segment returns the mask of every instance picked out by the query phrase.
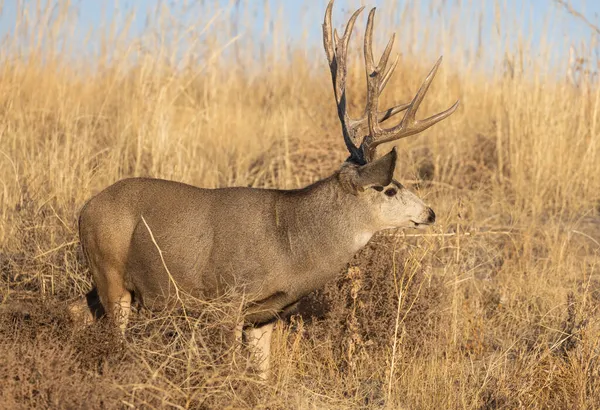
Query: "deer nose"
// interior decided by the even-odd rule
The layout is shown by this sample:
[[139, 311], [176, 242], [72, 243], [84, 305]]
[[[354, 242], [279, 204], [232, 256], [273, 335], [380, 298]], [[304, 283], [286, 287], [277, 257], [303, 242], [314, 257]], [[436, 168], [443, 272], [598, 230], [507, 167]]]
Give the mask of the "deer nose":
[[435, 213], [432, 208], [428, 208], [428, 214], [427, 223], [431, 224], [435, 223], [436, 217]]

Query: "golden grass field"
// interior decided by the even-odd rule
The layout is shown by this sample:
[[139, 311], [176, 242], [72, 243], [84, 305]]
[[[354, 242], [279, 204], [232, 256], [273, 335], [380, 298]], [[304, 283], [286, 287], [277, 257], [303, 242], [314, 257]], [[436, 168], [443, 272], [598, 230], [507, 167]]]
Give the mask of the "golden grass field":
[[[0, 56], [0, 309], [0, 408], [258, 408], [341, 409], [352, 408], [429, 409], [600, 408], [600, 90], [592, 43], [582, 46], [576, 68], [578, 84], [567, 80], [566, 65], [548, 66], [548, 54], [566, 44], [547, 44], [536, 53], [516, 21], [498, 11], [489, 44], [477, 44], [463, 28], [470, 4], [453, 4], [453, 19], [445, 25], [431, 24], [421, 8], [387, 1], [375, 26], [380, 52], [388, 35], [396, 31], [400, 63], [383, 99], [385, 104], [409, 100], [440, 53], [445, 59], [420, 111], [421, 116], [440, 111], [460, 97], [461, 106], [453, 116], [420, 135], [397, 143], [402, 165], [397, 177], [418, 192], [436, 210], [438, 224], [426, 231], [385, 232], [374, 238], [333, 283], [310, 297], [303, 307], [304, 315], [277, 325], [273, 344], [273, 379], [267, 384], [256, 379], [249, 362], [231, 356], [232, 309], [212, 303], [192, 315], [136, 313], [123, 341], [105, 321], [86, 327], [75, 326], [66, 316], [66, 302], [87, 293], [92, 283], [78, 245], [77, 215], [86, 200], [116, 180], [130, 176], [164, 177], [205, 187], [242, 186], [291, 188], [303, 186], [333, 172], [346, 157], [324, 52], [319, 46], [285, 42], [276, 10], [262, 10], [274, 23], [265, 37], [237, 36], [231, 19], [213, 5], [199, 2], [197, 24], [183, 27], [165, 13], [141, 35], [131, 38], [120, 33], [129, 20], [111, 22], [91, 34], [101, 46], [84, 54], [73, 53], [72, 17], [65, 9], [39, 6], [38, 17], [20, 16], [17, 36], [4, 42]], [[365, 93], [360, 43], [366, 18], [364, 14], [355, 27], [349, 89], [352, 112], [362, 109]], [[242, 2], [242, 21], [254, 25], [251, 2]], [[339, 0], [334, 12], [339, 25], [351, 8]], [[303, 25], [321, 26], [324, 4]], [[414, 49], [418, 36], [427, 36], [427, 50]]]

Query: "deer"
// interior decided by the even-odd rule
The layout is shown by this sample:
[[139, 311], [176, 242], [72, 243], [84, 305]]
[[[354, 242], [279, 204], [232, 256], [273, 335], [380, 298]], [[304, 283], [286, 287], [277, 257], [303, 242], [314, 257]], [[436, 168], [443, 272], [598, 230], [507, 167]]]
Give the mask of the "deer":
[[[276, 320], [293, 311], [300, 299], [334, 279], [355, 254], [379, 231], [395, 228], [423, 228], [435, 223], [435, 211], [393, 177], [398, 157], [396, 147], [381, 155], [377, 149], [383, 144], [418, 134], [451, 115], [458, 106], [458, 100], [448, 109], [423, 120], [416, 120], [416, 113], [441, 63], [441, 58], [436, 62], [411, 101], [382, 111], [378, 111], [378, 100], [397, 66], [398, 58], [388, 67], [395, 36], [391, 37], [379, 61], [375, 63], [372, 47], [375, 7], [369, 12], [364, 39], [364, 58], [367, 86], [366, 103], [362, 117], [357, 119], [349, 117], [346, 90], [348, 45], [355, 22], [364, 7], [355, 11], [347, 23], [342, 38], [332, 27], [331, 19], [334, 0], [326, 8], [323, 26], [323, 42], [331, 74], [335, 100], [343, 137], [349, 156], [333, 174], [301, 189], [286, 190], [237, 187], [205, 189], [174, 181], [139, 177], [120, 180], [92, 197], [81, 209], [79, 219], [80, 240], [100, 303], [108, 316], [125, 333], [133, 296], [143, 306], [156, 309], [166, 305], [178, 289], [185, 289], [187, 295], [203, 300], [215, 300], [235, 287], [243, 290], [243, 315], [234, 335], [245, 340], [255, 354], [260, 377], [268, 378], [271, 334]], [[403, 112], [403, 117], [397, 125], [385, 129], [381, 123]]]

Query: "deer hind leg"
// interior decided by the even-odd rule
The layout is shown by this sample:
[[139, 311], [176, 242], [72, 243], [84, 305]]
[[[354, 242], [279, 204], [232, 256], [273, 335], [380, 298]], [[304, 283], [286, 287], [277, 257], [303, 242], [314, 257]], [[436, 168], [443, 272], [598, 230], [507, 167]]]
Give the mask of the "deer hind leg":
[[253, 327], [247, 330], [247, 334], [248, 342], [251, 348], [251, 352], [256, 362], [258, 363], [259, 377], [265, 380], [268, 379], [270, 371], [270, 350], [271, 338], [275, 322], [272, 322], [260, 327]]
[[124, 281], [122, 271], [106, 264], [102, 267], [92, 266], [92, 275], [96, 284], [99, 298], [104, 310], [119, 327], [122, 333], [125, 331], [130, 313], [132, 297], [130, 292], [126, 287]]
[[130, 291], [120, 284], [111, 284], [107, 293], [107, 309], [113, 320], [119, 327], [122, 333], [124, 333], [128, 322], [131, 306], [132, 297]]
[[100, 301], [97, 288], [95, 287], [83, 297], [81, 297], [69, 303], [68, 308], [69, 313], [72, 320], [76, 325], [83, 325], [85, 326], [91, 324], [96, 319], [102, 317], [105, 313], [104, 309]]

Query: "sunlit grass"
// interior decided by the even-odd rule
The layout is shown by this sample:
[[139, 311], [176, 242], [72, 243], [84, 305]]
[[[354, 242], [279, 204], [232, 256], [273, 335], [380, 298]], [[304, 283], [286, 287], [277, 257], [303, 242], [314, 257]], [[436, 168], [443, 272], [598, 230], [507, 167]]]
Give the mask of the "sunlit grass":
[[[462, 105], [452, 117], [421, 135], [398, 143], [402, 159], [398, 176], [428, 201], [438, 215], [438, 225], [425, 233], [377, 237], [353, 263], [362, 275], [343, 278], [325, 290], [332, 311], [324, 321], [277, 327], [274, 340], [274, 379], [269, 388], [262, 386], [242, 364], [227, 373], [230, 363], [220, 357], [212, 368], [195, 343], [205, 329], [178, 327], [177, 317], [141, 317], [126, 341], [129, 355], [83, 373], [81, 384], [101, 386], [118, 406], [198, 408], [203, 405], [321, 408], [373, 407], [406, 408], [593, 408], [600, 405], [599, 347], [600, 257], [600, 87], [583, 75], [578, 86], [567, 80], [565, 66], [548, 66], [552, 43], [531, 54], [530, 33], [521, 32], [517, 19], [497, 15], [498, 36], [487, 45], [474, 41], [462, 18], [473, 13], [467, 3], [453, 4], [455, 18], [447, 24], [427, 24], [424, 8], [387, 2], [378, 9], [379, 51], [387, 35], [398, 31], [401, 60], [381, 102], [386, 105], [410, 99], [437, 56], [444, 53], [444, 62], [420, 111], [422, 116], [442, 110], [459, 97]], [[165, 12], [155, 14], [142, 34], [126, 30], [135, 14], [121, 16], [89, 34], [97, 46], [76, 54], [82, 38], [72, 38], [74, 17], [65, 7], [54, 9], [40, 5], [39, 18], [20, 16], [18, 37], [8, 38], [0, 54], [0, 281], [3, 302], [28, 294], [36, 300], [62, 301], [84, 294], [90, 286], [85, 264], [78, 255], [76, 223], [79, 209], [90, 196], [122, 177], [149, 176], [173, 179], [205, 187], [246, 186], [289, 188], [302, 186], [334, 171], [346, 157], [323, 51], [311, 43], [285, 43], [277, 10], [259, 10], [268, 17], [262, 37], [241, 36], [233, 23], [233, 9], [200, 2], [192, 4], [198, 19], [187, 25]], [[41, 351], [27, 368], [10, 338], [22, 334], [2, 325], [1, 350], [14, 357], [5, 366], [22, 366], [23, 375], [56, 355], [59, 376], [78, 374], [80, 356], [44, 350], [57, 340], [78, 352], [81, 330], [68, 329], [74, 336], [64, 343], [64, 333], [41, 332], [20, 343]], [[349, 90], [352, 113], [361, 112], [365, 95], [361, 50], [363, 18], [355, 28]], [[45, 397], [8, 389], [0, 399], [27, 407], [27, 401]], [[257, 25], [254, 2], [241, 2], [246, 27]], [[52, 390], [52, 374], [29, 380], [33, 389]], [[412, 43], [428, 44], [422, 51]], [[305, 24], [321, 25], [320, 18]], [[349, 296], [354, 285], [358, 296]]]

